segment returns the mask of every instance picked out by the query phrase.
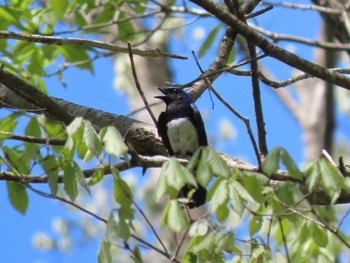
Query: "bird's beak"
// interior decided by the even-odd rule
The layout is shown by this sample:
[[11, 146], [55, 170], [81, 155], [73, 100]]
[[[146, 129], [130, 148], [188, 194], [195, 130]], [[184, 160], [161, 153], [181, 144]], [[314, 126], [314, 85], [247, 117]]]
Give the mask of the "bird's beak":
[[166, 97], [167, 96], [155, 96], [154, 98], [160, 99], [164, 101]]
[[166, 96], [168, 93], [167, 89], [165, 88], [157, 88], [165, 95], [159, 96], [155, 96], [154, 98], [160, 99], [164, 101], [166, 97]]
[[158, 90], [159, 90], [165, 95], [167, 95], [169, 93], [167, 88], [158, 88]]

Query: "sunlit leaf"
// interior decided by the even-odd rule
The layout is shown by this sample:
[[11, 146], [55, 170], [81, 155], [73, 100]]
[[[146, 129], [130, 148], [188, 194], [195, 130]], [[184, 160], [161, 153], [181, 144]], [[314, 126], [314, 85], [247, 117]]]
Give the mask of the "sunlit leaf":
[[170, 229], [176, 233], [180, 233], [181, 232], [189, 225], [189, 221], [183, 209], [181, 209], [181, 208], [176, 200], [170, 200], [165, 211], [165, 213], [163, 217], [163, 225], [166, 221], [166, 224]]
[[103, 137], [103, 141], [105, 145], [106, 152], [110, 154], [112, 154], [118, 157], [122, 154], [125, 154], [128, 150], [128, 149], [124, 142], [122, 137], [117, 129], [113, 126], [108, 126], [105, 134]]
[[191, 226], [189, 230], [189, 234], [191, 237], [198, 236], [202, 236], [206, 235], [210, 226], [207, 220], [205, 219], [202, 219], [195, 221]]
[[74, 169], [72, 165], [70, 163], [66, 162], [63, 164], [64, 168], [63, 181], [65, 191], [72, 201], [74, 201], [76, 198], [78, 194], [78, 192], [77, 181], [74, 173]]
[[260, 229], [262, 225], [263, 220], [262, 216], [252, 216], [249, 221], [249, 233], [251, 237], [260, 230]]
[[105, 240], [101, 240], [98, 255], [98, 262], [101, 263], [110, 263], [112, 262], [111, 249], [111, 245], [109, 241]]

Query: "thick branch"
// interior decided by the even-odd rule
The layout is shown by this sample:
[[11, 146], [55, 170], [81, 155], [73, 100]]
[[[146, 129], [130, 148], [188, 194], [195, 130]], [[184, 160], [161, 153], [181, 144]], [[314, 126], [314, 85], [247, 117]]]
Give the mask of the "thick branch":
[[190, 0], [214, 15], [216, 17], [229, 26], [233, 27], [236, 31], [262, 49], [266, 54], [279, 60], [289, 65], [321, 79], [339, 86], [350, 90], [350, 80], [349, 78], [313, 63], [298, 56], [272, 43], [258, 33], [247, 25], [242, 22], [223, 8], [216, 4], [212, 1], [208, 0], [198, 1], [200, 0]]

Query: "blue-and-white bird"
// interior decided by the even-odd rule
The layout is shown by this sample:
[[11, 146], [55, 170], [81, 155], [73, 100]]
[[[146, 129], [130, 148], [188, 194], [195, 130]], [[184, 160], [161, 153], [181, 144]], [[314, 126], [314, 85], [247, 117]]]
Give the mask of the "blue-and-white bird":
[[[191, 157], [199, 147], [208, 145], [204, 124], [200, 114], [189, 95], [181, 89], [175, 88], [158, 88], [165, 96], [156, 96], [156, 98], [163, 100], [166, 105], [166, 110], [160, 114], [157, 127], [159, 136], [160, 136], [165, 146], [171, 155], [184, 158]], [[207, 190], [203, 186], [198, 183], [198, 187], [193, 194], [189, 204], [187, 205], [191, 208], [198, 207], [205, 203]], [[180, 192], [179, 196], [187, 197], [188, 193], [193, 189], [193, 186], [185, 186]]]

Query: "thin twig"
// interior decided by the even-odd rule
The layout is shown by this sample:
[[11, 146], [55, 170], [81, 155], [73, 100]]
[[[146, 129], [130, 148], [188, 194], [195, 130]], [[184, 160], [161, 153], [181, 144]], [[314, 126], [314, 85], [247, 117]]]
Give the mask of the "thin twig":
[[282, 218], [278, 217], [278, 220], [280, 228], [283, 241], [286, 253], [287, 261], [289, 263], [291, 262], [288, 249], [286, 238], [282, 224], [281, 219]]
[[[257, 144], [254, 137], [250, 124], [250, 120], [242, 115], [237, 111], [221, 96], [207, 79], [205, 79], [210, 89], [214, 94], [229, 110], [245, 124], [254, 149], [255, 155], [256, 155], [259, 167], [261, 168], [261, 160]], [[193, 51], [193, 55], [197, 65], [201, 72], [203, 72], [203, 70], [199, 62], [197, 57]]]
[[261, 4], [266, 5], [270, 5], [283, 7], [296, 9], [303, 10], [314, 10], [323, 13], [336, 14], [340, 14], [341, 12], [341, 10], [325, 7], [317, 5], [305, 5], [297, 4], [286, 2], [276, 2], [262, 1]]
[[130, 60], [132, 71], [132, 72], [136, 87], [143, 101], [145, 106], [151, 117], [155, 125], [157, 125], [157, 120], [153, 113], [145, 96], [143, 92], [139, 82], [138, 79], [134, 62], [132, 50], [131, 44], [128, 41], [129, 55]]
[[76, 208], [84, 212], [85, 213], [90, 215], [102, 222], [107, 223], [107, 220], [89, 211], [81, 206], [78, 205], [73, 202], [61, 197], [52, 195], [52, 194], [47, 193], [34, 188], [29, 184], [24, 185], [29, 189], [37, 194], [46, 198], [59, 200], [60, 201]]
[[49, 138], [40, 138], [32, 136], [21, 135], [19, 134], [15, 134], [8, 132], [0, 131], [0, 135], [4, 138], [2, 139], [10, 139], [22, 141], [27, 142], [35, 143], [40, 144], [59, 145], [64, 145], [66, 142], [66, 140]]
[[[72, 45], [90, 47], [99, 48], [116, 52], [125, 53], [129, 53], [129, 49], [125, 47], [121, 47], [116, 45], [100, 41], [81, 38], [66, 38], [40, 35], [36, 34], [26, 34], [0, 30], [0, 39], [14, 39], [21, 40], [29, 42], [34, 42], [47, 44], [60, 45]], [[168, 57], [180, 59], [187, 59], [187, 57], [185, 56], [163, 52], [158, 49], [154, 50], [142, 50], [133, 48], [131, 52], [135, 55], [149, 57]]]
[[337, 227], [336, 232], [339, 232], [340, 228], [344, 222], [345, 220], [348, 216], [350, 212], [350, 207], [349, 207], [344, 215], [340, 221]]
[[179, 244], [178, 245], [176, 250], [174, 254], [171, 258], [172, 259], [176, 259], [176, 257], [177, 257], [184, 242], [186, 238], [190, 228], [188, 227], [183, 235]]
[[123, 190], [126, 195], [136, 208], [145, 220], [147, 224], [148, 224], [156, 238], [161, 245], [167, 255], [169, 254], [167, 249], [166, 247], [157, 233], [154, 227], [144, 212], [134, 200], [129, 195], [123, 188]]

